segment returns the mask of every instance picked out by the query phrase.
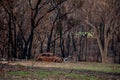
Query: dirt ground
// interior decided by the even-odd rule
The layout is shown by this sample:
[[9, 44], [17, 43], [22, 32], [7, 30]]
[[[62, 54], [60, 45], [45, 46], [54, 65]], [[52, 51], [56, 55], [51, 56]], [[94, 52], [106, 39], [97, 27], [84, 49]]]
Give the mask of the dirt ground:
[[[72, 67], [67, 64], [66, 65], [63, 63], [55, 63], [41, 62], [23, 61], [20, 61], [16, 62], [5, 62], [0, 64], [0, 80], [77, 80], [73, 78], [63, 76], [66, 74], [70, 74], [73, 73], [77, 75], [84, 75], [88, 77], [90, 76], [94, 76], [95, 77], [99, 80], [120, 80], [120, 73], [109, 73], [101, 72], [86, 70], [80, 70], [72, 69]], [[37, 77], [32, 75], [26, 76], [13, 76], [5, 74], [12, 71], [29, 71], [31, 72], [42, 71], [40, 70], [49, 72], [53, 71], [57, 71], [66, 73], [65, 74], [59, 73], [61, 74], [54, 76], [47, 76], [50, 78], [37, 78]], [[95, 80], [93, 79], [84, 79], [87, 80]], [[67, 68], [64, 68], [63, 69], [62, 65], [65, 65], [63, 66]], [[78, 80], [83, 80], [81, 79], [76, 79]]]

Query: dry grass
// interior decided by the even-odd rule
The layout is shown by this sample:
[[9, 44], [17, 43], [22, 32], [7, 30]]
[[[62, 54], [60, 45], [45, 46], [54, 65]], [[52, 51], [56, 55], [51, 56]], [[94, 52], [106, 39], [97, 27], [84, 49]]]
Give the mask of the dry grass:
[[[80, 62], [72, 63], [68, 62], [62, 63], [46, 62], [32, 61], [17, 61], [9, 63], [11, 65], [19, 65], [33, 67], [44, 67], [59, 68], [70, 69], [85, 70], [99, 71], [106, 72], [115, 72], [120, 73], [120, 65], [118, 64], [104, 64], [100, 63], [86, 62]], [[8, 62], [3, 62], [6, 63]]]
[[[3, 69], [5, 70], [1, 71], [2, 76], [1, 74], [0, 79], [1, 80], [119, 80], [120, 78], [119, 76], [120, 72], [120, 65], [116, 64], [104, 64], [100, 63], [86, 62], [80, 62], [72, 63], [68, 62], [62, 63], [44, 62], [34, 61], [12, 61], [8, 62], [6, 61], [1, 62], [4, 64], [10, 64], [8, 65], [2, 65], [4, 66]], [[102, 71], [102, 74], [98, 72], [94, 72], [97, 71]], [[17, 65], [15, 66], [9, 66], [11, 65]], [[7, 68], [10, 71], [6, 71]], [[86, 70], [92, 70], [90, 71], [84, 71]], [[103, 73], [105, 72], [109, 72], [111, 73]], [[113, 69], [113, 68], [117, 68], [118, 69]], [[114, 73], [110, 74], [112, 73], [111, 72], [116, 72]], [[2, 73], [5, 72], [4, 74]], [[27, 67], [24, 67], [25, 66]], [[36, 68], [37, 67], [39, 68]], [[44, 68], [45, 67], [47, 68]]]

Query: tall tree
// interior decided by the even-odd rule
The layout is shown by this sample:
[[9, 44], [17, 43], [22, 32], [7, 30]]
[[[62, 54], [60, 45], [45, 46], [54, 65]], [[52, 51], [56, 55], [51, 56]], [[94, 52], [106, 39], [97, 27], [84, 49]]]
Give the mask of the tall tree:
[[11, 57], [16, 58], [17, 56], [16, 57], [17, 53], [17, 32], [16, 27], [17, 29], [16, 24], [16, 9], [19, 4], [20, 3], [18, 3], [14, 0], [2, 0], [0, 1], [3, 8], [7, 15], [6, 16], [6, 21], [8, 25], [8, 37], [9, 41], [8, 42], [9, 49], [8, 52], [9, 50], [8, 54], [8, 58], [13, 58]]
[[[116, 2], [114, 1], [118, 1], [116, 0], [110, 0], [102, 1], [92, 0], [94, 1], [89, 1], [91, 5], [90, 8], [85, 10], [85, 9], [82, 9], [86, 11], [86, 15], [87, 14], [85, 22], [90, 26], [92, 27], [94, 32], [94, 36], [97, 40], [100, 51], [102, 58], [102, 63], [107, 63], [108, 61], [107, 62], [108, 56], [108, 47], [110, 42], [113, 37], [114, 32], [115, 32], [120, 25], [119, 20], [120, 13], [118, 11], [116, 14], [116, 9], [119, 9], [112, 6], [116, 6]], [[108, 2], [106, 2], [106, 1], [108, 1]], [[118, 3], [120, 1], [117, 2]], [[108, 3], [109, 2], [111, 2], [109, 3]]]

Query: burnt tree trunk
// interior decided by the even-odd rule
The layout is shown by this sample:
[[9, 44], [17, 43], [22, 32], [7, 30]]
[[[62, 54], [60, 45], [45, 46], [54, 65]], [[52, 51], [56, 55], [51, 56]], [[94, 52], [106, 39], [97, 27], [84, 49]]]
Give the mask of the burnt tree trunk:
[[12, 54], [13, 50], [12, 52], [13, 45], [12, 34], [11, 23], [12, 25], [11, 20], [12, 22], [11, 14], [9, 14], [8, 29], [8, 37], [9, 35], [8, 48], [9, 48], [8, 51], [8, 59], [12, 59]]
[[74, 51], [77, 51], [75, 38], [74, 37], [74, 33], [72, 36], [72, 42]]
[[70, 52], [70, 34], [69, 32], [67, 36], [66, 49], [67, 49], [66, 52], [66, 56], [69, 56]]
[[50, 48], [52, 37], [53, 32], [54, 28], [54, 26], [52, 26], [50, 34], [48, 38], [47, 47], [47, 52], [50, 52]]

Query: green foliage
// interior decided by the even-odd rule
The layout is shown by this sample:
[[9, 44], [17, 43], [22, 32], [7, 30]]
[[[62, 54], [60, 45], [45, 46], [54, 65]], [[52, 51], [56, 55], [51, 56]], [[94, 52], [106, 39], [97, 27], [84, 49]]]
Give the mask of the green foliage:
[[50, 72], [43, 71], [39, 71], [38, 73], [37, 71], [37, 75], [40, 77], [46, 77], [51, 74], [50, 73]]
[[80, 75], [81, 80], [102, 80], [94, 76], [92, 76]]
[[93, 37], [92, 33], [90, 32], [79, 32], [75, 35], [82, 36]]
[[[63, 79], [78, 80], [106, 80], [103, 78], [100, 79], [100, 78], [96, 76], [90, 75], [85, 74], [85, 75], [83, 74], [71, 73], [64, 71], [59, 70], [53, 71], [45, 70], [41, 70], [39, 71], [14, 71], [8, 72], [10, 75], [11, 76], [27, 77], [31, 77], [31, 74], [33, 78], [36, 78], [40, 80], [47, 79], [60, 80], [58, 79], [62, 80], [61, 79], [65, 80]], [[68, 65], [71, 66], [71, 65], [75, 66], [71, 68], [79, 70], [80, 69], [81, 71], [84, 70], [82, 71], [87, 70], [96, 71], [100, 72], [98, 71], [105, 72], [115, 72], [117, 71], [112, 71], [113, 69], [113, 67], [118, 67], [119, 69], [116, 70], [119, 72], [120, 70], [119, 66], [120, 68], [120, 65], [116, 64], [112, 65], [114, 64], [104, 64], [104, 65], [100, 63], [82, 63], [78, 65], [73, 65], [74, 64]], [[2, 77], [1, 75], [0, 78]], [[13, 80], [15, 80], [14, 78]]]
[[60, 71], [62, 72], [58, 71], [48, 71], [50, 72], [46, 71], [38, 71], [40, 72], [35, 73], [37, 72], [33, 73], [34, 74], [38, 74], [36, 75], [42, 78], [46, 78], [52, 75], [56, 76], [60, 75], [58, 76], [61, 76], [61, 74], [65, 76], [67, 78], [78, 80], [101, 80], [94, 76], [89, 76], [83, 75], [72, 73], [67, 73]]
[[67, 77], [78, 77], [80, 75], [78, 74], [70, 73], [65, 75]]
[[80, 80], [101, 80], [97, 78], [98, 77], [92, 76], [81, 75], [77, 74], [72, 73], [64, 75], [67, 77], [75, 78], [73, 79]]
[[29, 74], [28, 72], [24, 71], [11, 71], [13, 72], [9, 72], [9, 74], [14, 75], [25, 76]]
[[[72, 68], [79, 70], [86, 70], [95, 71], [109, 73], [109, 72], [112, 73], [120, 73], [120, 65], [118, 64], [109, 64], [95, 63], [84, 63], [84, 65], [80, 66], [82, 65], [76, 65]], [[116, 68], [116, 70], [112, 69], [115, 68]]]
[[65, 74], [65, 77], [68, 77], [73, 78], [77, 80], [80, 80], [80, 75], [79, 74], [69, 73], [70, 74]]

